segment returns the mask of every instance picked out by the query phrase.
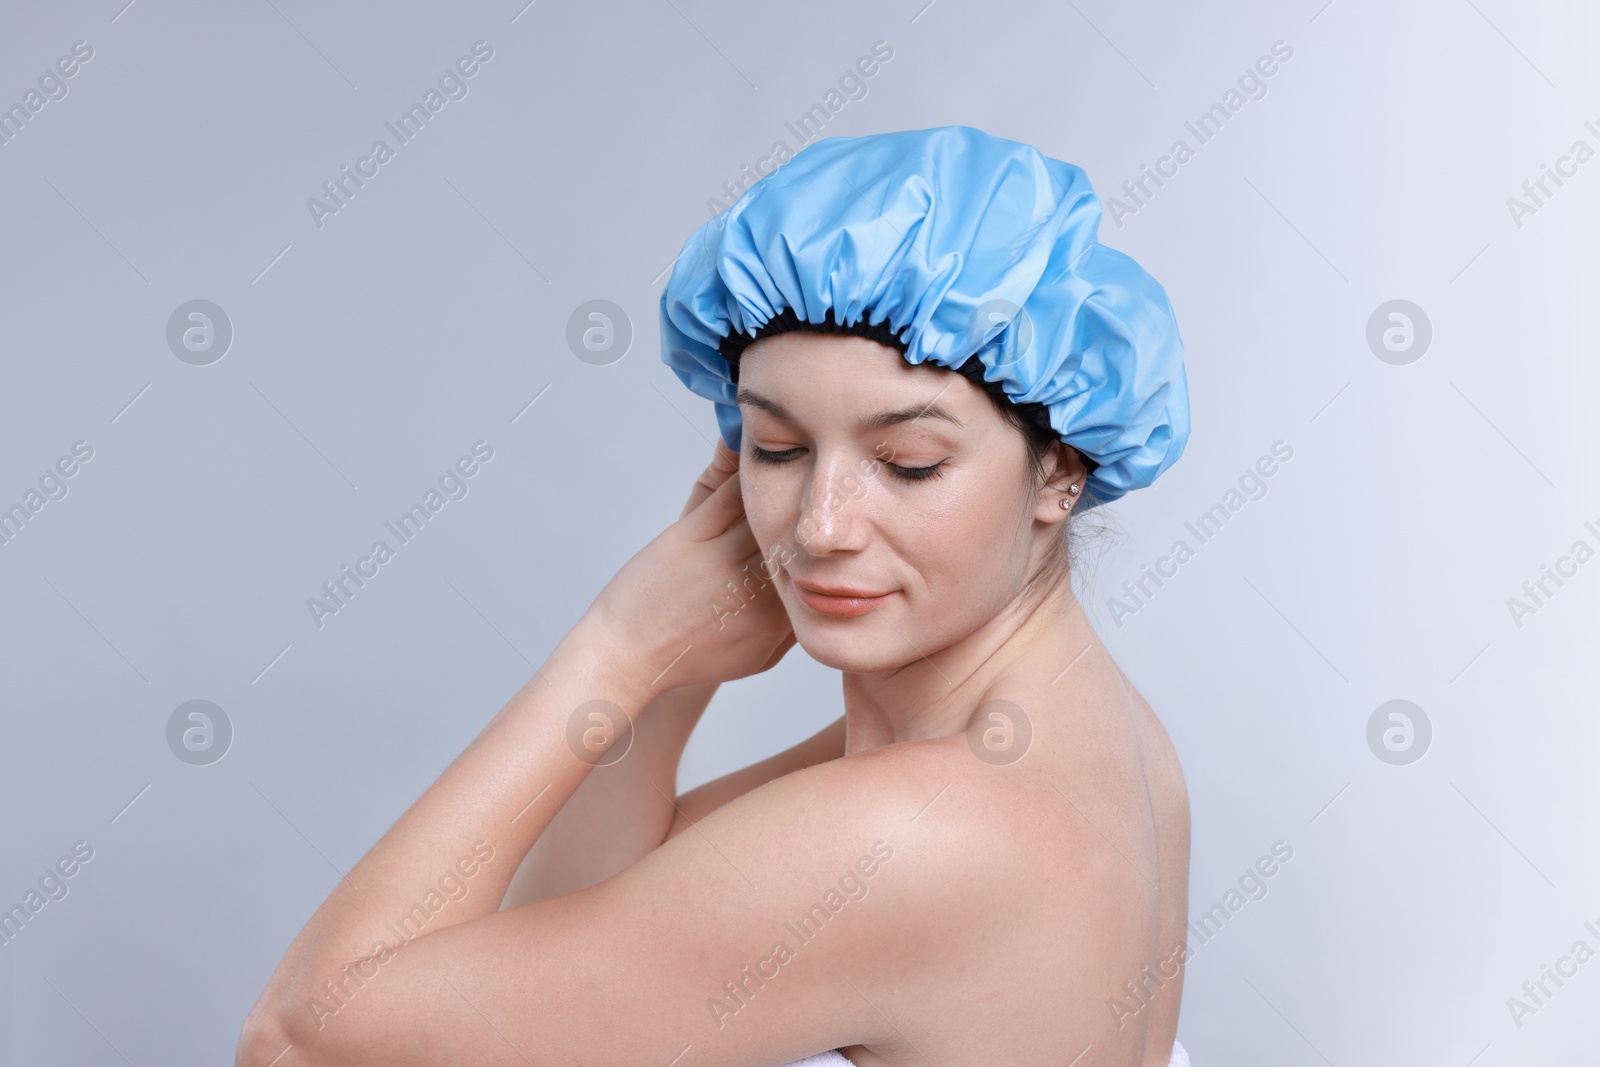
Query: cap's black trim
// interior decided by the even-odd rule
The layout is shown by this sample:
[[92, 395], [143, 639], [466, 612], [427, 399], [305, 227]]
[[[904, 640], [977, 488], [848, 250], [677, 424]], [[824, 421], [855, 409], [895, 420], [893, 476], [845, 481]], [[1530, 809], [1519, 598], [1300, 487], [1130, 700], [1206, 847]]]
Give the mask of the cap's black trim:
[[876, 325], [868, 324], [864, 318], [854, 324], [842, 325], [836, 321], [834, 308], [827, 308], [823, 322], [815, 323], [802, 319], [791, 306], [776, 314], [752, 334], [740, 334], [732, 331], [719, 344], [719, 352], [729, 362], [733, 381], [737, 383], [738, 359], [745, 348], [756, 341], [774, 334], [798, 330], [835, 334], [849, 334], [866, 337], [896, 349], [903, 355], [908, 348], [886, 319]]

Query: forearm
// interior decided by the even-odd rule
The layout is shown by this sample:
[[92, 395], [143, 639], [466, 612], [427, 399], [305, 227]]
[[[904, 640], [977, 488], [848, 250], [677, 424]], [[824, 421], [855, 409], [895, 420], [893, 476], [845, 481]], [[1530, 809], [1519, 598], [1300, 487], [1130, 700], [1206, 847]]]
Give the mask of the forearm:
[[707, 684], [669, 690], [656, 697], [637, 720], [631, 744], [622, 758], [594, 768], [530, 849], [513, 878], [501, 906], [505, 909], [591, 887], [632, 865], [663, 842], [674, 819], [677, 773], [683, 749], [718, 686]]
[[516, 867], [558, 811], [581, 785], [592, 766], [569, 748], [569, 721], [574, 710], [597, 698], [615, 703], [636, 723], [656, 693], [626, 668], [624, 658], [597, 629], [582, 622], [560, 643], [538, 673], [506, 705], [467, 748], [340, 881], [290, 945], [251, 1014], [253, 1021], [298, 1015], [354, 962], [402, 949], [410, 940], [497, 911]]

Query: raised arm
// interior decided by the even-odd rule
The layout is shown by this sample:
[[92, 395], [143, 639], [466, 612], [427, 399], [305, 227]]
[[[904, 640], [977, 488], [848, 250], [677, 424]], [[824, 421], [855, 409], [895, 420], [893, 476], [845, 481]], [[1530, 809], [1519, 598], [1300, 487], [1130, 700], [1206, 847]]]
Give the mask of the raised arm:
[[666, 840], [676, 817], [675, 801], [677, 772], [684, 747], [718, 686], [709, 684], [669, 690], [654, 699], [637, 721], [631, 744], [624, 758], [594, 768], [536, 841], [520, 865], [506, 893], [502, 909], [570, 893], [596, 884], [632, 865]]
[[[761, 554], [742, 512], [735, 456], [720, 449], [684, 516], [628, 561], [531, 679], [338, 884], [290, 945], [242, 1028], [237, 1062], [248, 1067], [266, 1067], [292, 1052], [299, 1065], [401, 1061], [398, 1050], [416, 1053], [437, 1016], [417, 1009], [389, 1015], [379, 990], [400, 992], [399, 974], [440, 976], [428, 968], [426, 947], [450, 950], [449, 930], [472, 925], [468, 957], [481, 959], [504, 932], [494, 915], [525, 917], [538, 907], [535, 940], [561, 910], [562, 897], [500, 912], [513, 875], [536, 841], [620, 737], [586, 729], [587, 713], [608, 704], [610, 720], [638, 723], [658, 698], [676, 688], [700, 688], [770, 669], [795, 639], [777, 596], [764, 589], [730, 618], [706, 611], [712, 593], [734, 582]], [[560, 972], [549, 952], [535, 952], [542, 976]], [[405, 1034], [374, 1034], [403, 1019]], [[582, 950], [566, 964], [593, 956]], [[426, 990], [434, 1005], [441, 988]], [[517, 978], [514, 966], [500, 977]]]
[[[671, 836], [717, 806], [769, 779], [814, 762], [787, 761], [783, 768], [746, 782], [735, 792], [722, 792], [718, 802], [705, 807], [705, 794], [698, 790], [698, 805], [686, 821], [676, 810], [676, 778], [682, 752], [719, 684], [713, 683], [672, 688], [653, 699], [634, 724], [634, 736], [625, 757], [594, 768], [524, 857], [514, 875], [501, 906], [507, 908], [559, 896], [595, 885], [632, 865]], [[726, 480], [736, 476], [737, 457], [718, 443], [712, 462], [693, 485], [680, 518], [689, 514]], [[838, 755], [842, 755], [842, 723]], [[702, 790], [727, 782], [709, 783]]]
[[672, 799], [682, 751], [716, 686], [676, 689], [658, 698], [642, 717], [629, 756], [611, 765], [595, 768], [533, 846], [514, 877], [502, 909], [543, 900], [593, 886], [628, 867], [719, 808], [758, 787], [786, 775], [845, 755], [845, 723], [844, 716], [782, 752], [703, 784]]

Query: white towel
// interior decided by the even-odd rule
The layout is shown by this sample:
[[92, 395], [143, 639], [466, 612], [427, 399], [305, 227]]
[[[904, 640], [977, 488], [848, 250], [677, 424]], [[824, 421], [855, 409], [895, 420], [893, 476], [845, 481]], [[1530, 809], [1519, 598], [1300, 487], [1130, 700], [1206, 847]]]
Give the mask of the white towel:
[[854, 1067], [851, 1063], [836, 1050], [829, 1050], [824, 1052], [784, 1066], [786, 1067]]
[[[824, 1052], [784, 1066], [786, 1067], [853, 1067], [852, 1063], [836, 1050], [829, 1050]], [[1182, 1045], [1175, 1040], [1168, 1067], [1191, 1067], [1188, 1055]]]

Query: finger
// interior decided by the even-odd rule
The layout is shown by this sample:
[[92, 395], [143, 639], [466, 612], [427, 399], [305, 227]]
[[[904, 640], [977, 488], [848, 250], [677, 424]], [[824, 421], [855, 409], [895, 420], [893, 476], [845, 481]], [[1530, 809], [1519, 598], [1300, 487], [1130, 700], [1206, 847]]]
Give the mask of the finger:
[[765, 574], [764, 565], [764, 556], [746, 517], [741, 515], [720, 537], [730, 554], [741, 559], [744, 572], [751, 574]]
[[713, 458], [711, 466], [726, 473], [731, 473], [737, 470], [739, 463], [739, 453], [727, 446], [720, 437], [715, 441]]
[[720, 437], [716, 441], [712, 462], [701, 474], [692, 488], [680, 518], [695, 510], [708, 496], [738, 470], [739, 454], [727, 447]]
[[744, 514], [742, 499], [740, 492], [740, 480], [736, 477], [727, 477], [721, 483], [712, 488], [696, 506], [686, 511], [681, 520], [688, 523], [691, 535], [696, 540], [710, 540], [728, 531]]

